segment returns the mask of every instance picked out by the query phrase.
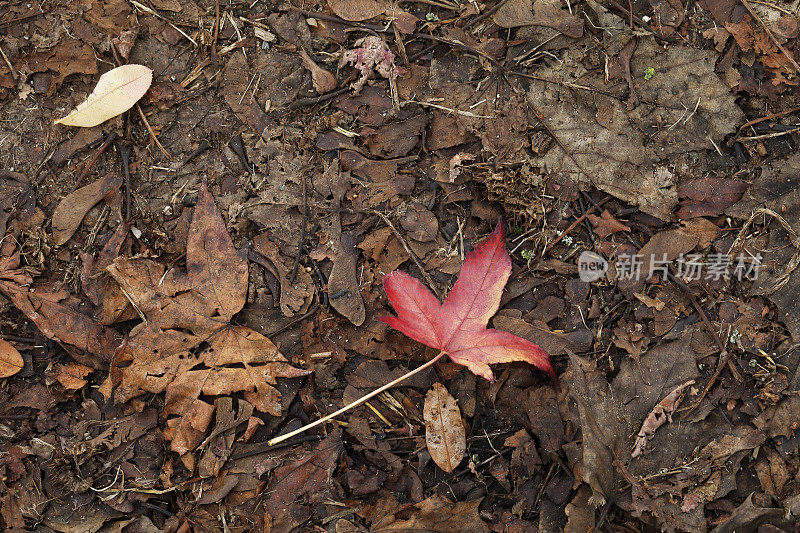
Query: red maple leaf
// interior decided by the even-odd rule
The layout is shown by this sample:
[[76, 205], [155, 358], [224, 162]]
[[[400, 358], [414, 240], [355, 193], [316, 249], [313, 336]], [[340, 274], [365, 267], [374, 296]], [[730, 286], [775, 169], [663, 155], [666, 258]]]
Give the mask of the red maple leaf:
[[503, 290], [511, 273], [511, 260], [505, 248], [505, 233], [503, 225], [500, 221], [495, 231], [466, 256], [457, 281], [442, 304], [419, 280], [402, 271], [394, 271], [384, 278], [384, 289], [398, 316], [382, 317], [382, 321], [417, 341], [446, 353], [453, 362], [466, 366], [470, 371], [489, 380], [495, 380], [489, 364], [517, 361], [527, 361], [555, 378], [548, 354], [534, 343], [505, 331], [487, 328], [488, 321], [498, 310]]

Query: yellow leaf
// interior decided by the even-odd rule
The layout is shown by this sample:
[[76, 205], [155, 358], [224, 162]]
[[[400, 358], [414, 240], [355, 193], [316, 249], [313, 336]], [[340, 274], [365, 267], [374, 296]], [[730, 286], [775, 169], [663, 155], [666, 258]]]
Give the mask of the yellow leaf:
[[0, 378], [10, 377], [20, 371], [24, 366], [24, 362], [20, 353], [10, 344], [7, 341], [0, 339]]
[[150, 86], [152, 81], [152, 70], [144, 66], [131, 64], [112, 69], [101, 76], [96, 87], [86, 100], [82, 103], [71, 113], [65, 117], [55, 121], [56, 124], [62, 124], [70, 126], [89, 127], [95, 126], [128, 110], [143, 96]]

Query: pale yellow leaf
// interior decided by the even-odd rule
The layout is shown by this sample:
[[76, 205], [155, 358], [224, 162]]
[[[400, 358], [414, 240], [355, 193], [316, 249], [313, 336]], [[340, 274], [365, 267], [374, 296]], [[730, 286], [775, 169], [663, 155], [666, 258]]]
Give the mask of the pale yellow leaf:
[[426, 395], [423, 412], [426, 429], [426, 445], [433, 461], [446, 472], [450, 473], [459, 465], [463, 458], [466, 450], [466, 441], [465, 430], [462, 420], [460, 410], [456, 401], [442, 384], [436, 382]]
[[65, 117], [55, 121], [56, 124], [62, 124], [70, 126], [93, 127], [130, 109], [145, 94], [152, 82], [152, 70], [144, 66], [131, 64], [112, 69], [101, 76], [96, 87], [86, 100], [82, 103], [71, 113]]

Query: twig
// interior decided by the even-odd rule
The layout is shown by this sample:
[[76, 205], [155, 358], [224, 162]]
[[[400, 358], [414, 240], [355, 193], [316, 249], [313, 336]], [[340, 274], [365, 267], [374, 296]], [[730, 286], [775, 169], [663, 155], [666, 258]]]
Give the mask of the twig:
[[371, 210], [370, 212], [380, 217], [389, 227], [400, 242], [417, 267], [421, 272], [431, 290], [435, 293], [438, 299], [442, 301], [442, 296], [425, 269], [421, 262], [410, 248], [405, 240], [395, 227], [389, 218], [382, 213], [376, 210]]
[[163, 155], [168, 159], [172, 159], [170, 155], [163, 146], [158, 139], [156, 135], [148, 121], [139, 104], [137, 102], [136, 107], [139, 114], [155, 145], [159, 148]]
[[212, 53], [214, 56], [218, 56], [217, 47], [220, 23], [220, 4], [219, 0], [215, 0], [215, 22], [213, 35], [212, 46]]
[[509, 0], [501, 0], [497, 4], [487, 11], [479, 15], [464, 25], [463, 29], [468, 29], [475, 25], [479, 22], [487, 18], [492, 15], [505, 5]]
[[294, 101], [288, 106], [291, 111], [302, 107], [319, 104], [349, 91], [350, 87], [343, 87], [317, 97], [302, 98]]
[[307, 430], [317, 426], [351, 409], [360, 405], [384, 391], [389, 389], [408, 378], [428, 368], [434, 364], [446, 354], [442, 351], [438, 355], [419, 367], [378, 388], [366, 395], [354, 401], [340, 409], [316, 421], [290, 432], [271, 439], [267, 443], [268, 447], [279, 443]]
[[80, 183], [99, 157], [107, 148], [110, 144], [116, 140], [118, 136], [115, 132], [111, 132], [106, 137], [99, 148], [92, 157], [86, 164], [76, 180], [72, 190], [77, 189]]
[[302, 181], [303, 217], [301, 227], [301, 235], [299, 241], [297, 254], [295, 260], [289, 282], [291, 285], [295, 281], [303, 249], [306, 234], [308, 213], [307, 200], [307, 183], [305, 174], [302, 175]]
[[125, 207], [125, 220], [129, 222], [131, 215], [131, 196], [130, 173], [129, 165], [131, 153], [131, 149], [129, 143], [123, 142], [118, 145], [122, 163], [124, 178], [126, 200]]
[[740, 127], [739, 130], [740, 132], [746, 128], [768, 120], [781, 117], [795, 112], [800, 111], [800, 106], [796, 106], [786, 110], [761, 117], [747, 122]]
[[764, 140], [765, 139], [774, 138], [789, 134], [795, 133], [800, 131], [800, 127], [796, 127], [796, 128], [783, 131], [747, 137], [735, 137], [734, 140], [743, 142], [750, 141]]

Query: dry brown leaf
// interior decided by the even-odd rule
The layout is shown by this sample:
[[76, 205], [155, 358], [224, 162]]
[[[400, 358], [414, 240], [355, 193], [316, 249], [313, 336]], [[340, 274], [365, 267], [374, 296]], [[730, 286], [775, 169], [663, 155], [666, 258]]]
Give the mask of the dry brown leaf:
[[4, 378], [9, 377], [21, 371], [24, 366], [24, 362], [22, 357], [18, 350], [5, 340], [0, 339], [0, 378]]
[[380, 0], [327, 0], [331, 9], [336, 15], [345, 20], [359, 22], [375, 17], [385, 12], [388, 7], [387, 2]]
[[199, 397], [226, 395], [240, 391], [258, 411], [280, 415], [280, 394], [274, 387], [277, 377], [300, 377], [308, 372], [292, 367], [269, 339], [250, 329], [230, 324], [230, 319], [245, 305], [248, 282], [248, 263], [236, 250], [206, 185], [200, 190], [198, 203], [189, 230], [186, 255], [186, 273], [173, 269], [166, 272], [164, 266], [145, 258], [119, 258], [107, 269], [146, 320], [132, 330], [113, 362], [110, 375], [116, 401], [123, 402], [147, 392], [153, 393], [166, 392], [165, 414], [169, 416], [167, 436], [174, 451], [184, 454], [199, 444], [210, 424], [215, 407]]
[[302, 59], [303, 65], [311, 72], [313, 85], [316, 92], [320, 94], [324, 94], [334, 90], [337, 86], [336, 78], [331, 73], [317, 65], [304, 49], [300, 49], [299, 53]]
[[433, 461], [446, 472], [450, 473], [460, 464], [466, 450], [466, 437], [460, 411], [456, 401], [441, 383], [435, 383], [426, 396], [423, 413], [426, 429], [426, 445]]
[[55, 379], [67, 389], [72, 390], [77, 390], [82, 388], [87, 382], [84, 378], [93, 370], [89, 367], [76, 363], [68, 363], [66, 364], [57, 364], [55, 367]]
[[132, 64], [118, 67], [107, 72], [102, 75], [92, 93], [75, 110], [65, 117], [55, 121], [56, 124], [63, 124], [68, 126], [93, 127], [130, 109], [145, 93], [152, 83], [152, 70], [144, 66]]
[[61, 302], [69, 296], [66, 290], [54, 291], [45, 286], [40, 286], [33, 289], [8, 281], [0, 281], [0, 290], [35, 324], [42, 334], [58, 342], [79, 362], [93, 368], [99, 368], [104, 363], [110, 361], [121, 341], [121, 336], [114, 330], [100, 325], [87, 316], [74, 310]]
[[420, 531], [435, 533], [450, 533], [455, 531], [461, 533], [488, 533], [489, 529], [487, 525], [481, 518], [478, 510], [481, 500], [451, 502], [441, 496], [435, 494], [414, 506], [409, 518], [404, 520], [396, 517], [397, 505], [390, 507], [392, 512], [386, 516], [380, 518], [379, 522], [374, 522], [372, 531], [384, 532], [389, 531], [403, 532]]
[[65, 244], [71, 237], [80, 225], [87, 212], [110, 192], [120, 187], [122, 183], [122, 178], [114, 174], [109, 174], [104, 177], [75, 191], [63, 198], [53, 213], [52, 222], [53, 235], [55, 244], [59, 246]]

